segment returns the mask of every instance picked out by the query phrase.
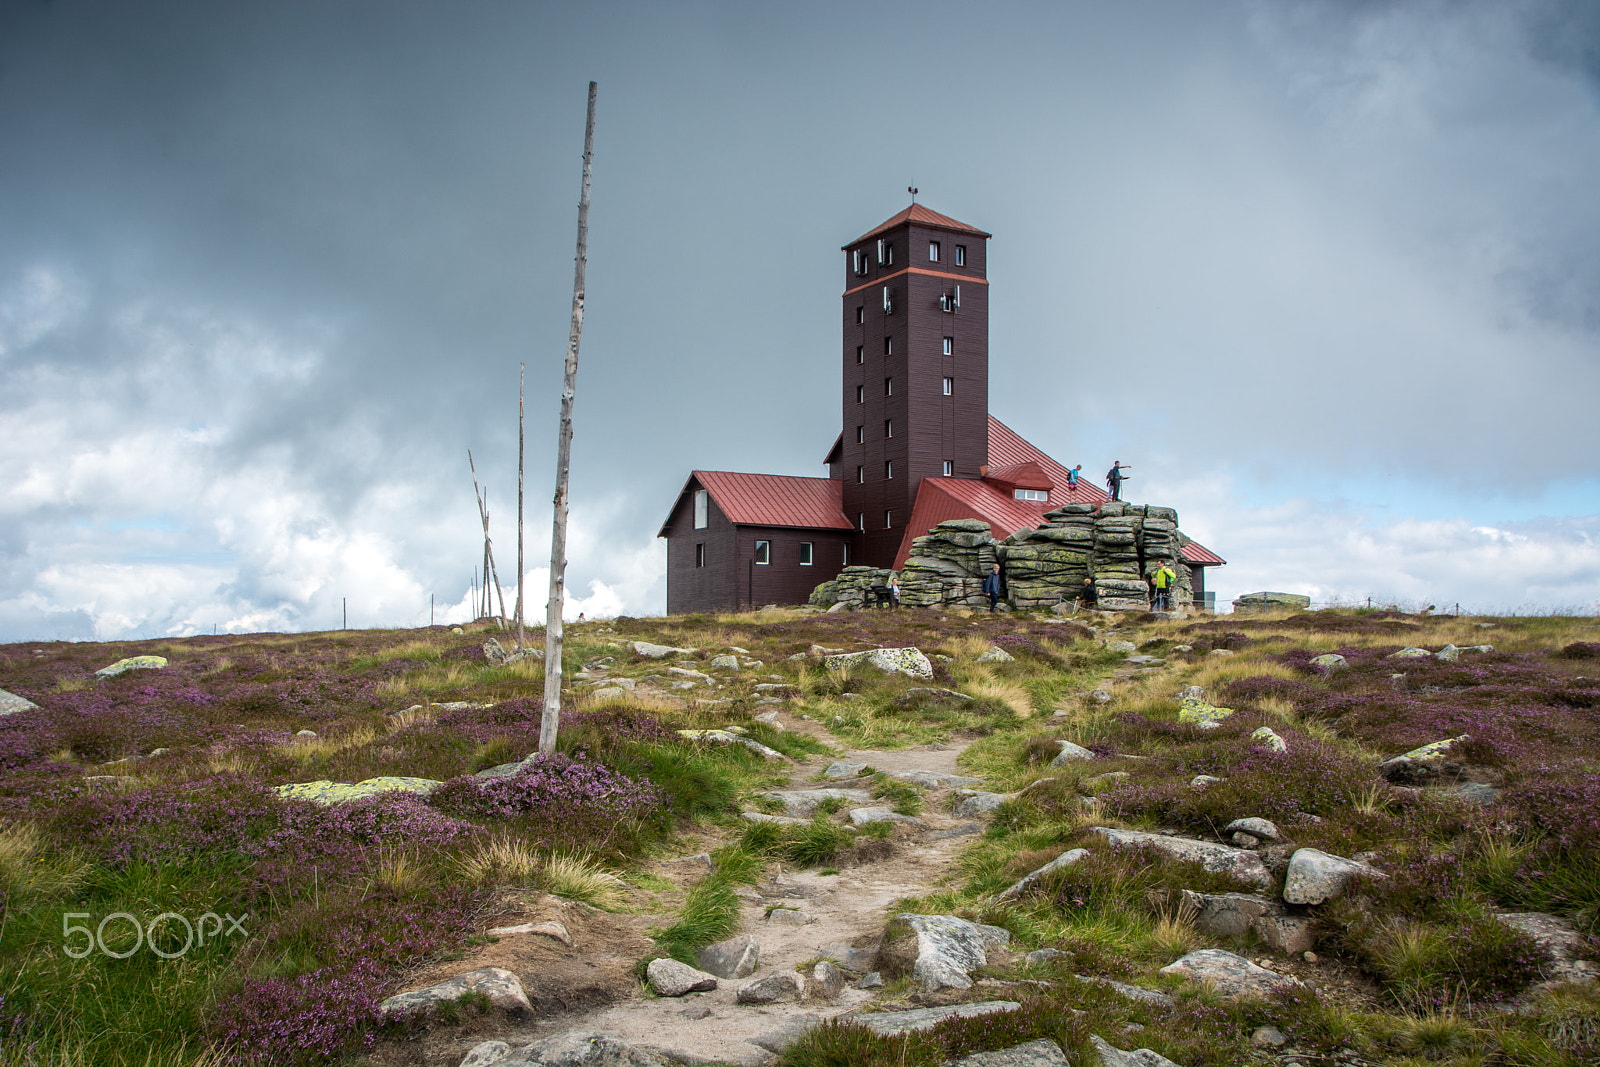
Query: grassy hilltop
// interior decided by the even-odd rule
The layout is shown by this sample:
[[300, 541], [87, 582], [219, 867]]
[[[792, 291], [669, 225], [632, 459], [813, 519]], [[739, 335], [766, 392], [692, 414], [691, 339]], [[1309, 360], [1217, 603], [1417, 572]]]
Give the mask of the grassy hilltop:
[[[1600, 993], [1551, 980], [1557, 960], [1497, 912], [1551, 912], [1579, 931], [1578, 958], [1600, 959], [1600, 636], [1593, 618], [1421, 618], [1363, 611], [1178, 620], [1086, 613], [1074, 619], [919, 611], [826, 614], [771, 610], [747, 615], [591, 622], [568, 628], [564, 673], [575, 685], [556, 755], [505, 779], [472, 776], [536, 749], [544, 671], [536, 660], [493, 667], [481, 651], [493, 628], [234, 636], [101, 644], [23, 643], [0, 646], [0, 687], [40, 706], [0, 717], [0, 1065], [419, 1062], [426, 1037], [491, 1030], [493, 1011], [474, 997], [432, 1020], [380, 1023], [377, 1004], [426, 969], [479, 951], [508, 901], [539, 892], [587, 903], [637, 931], [640, 959], [692, 953], [737, 931], [739, 887], [760, 883], [775, 868], [859, 865], [918, 846], [915, 832], [883, 822], [852, 834], [832, 810], [803, 825], [752, 824], [738, 817], [789, 773], [750, 748], [682, 737], [678, 730], [741, 726], [747, 737], [802, 763], [837, 751], [970, 740], [960, 766], [1006, 798], [942, 883], [900, 910], [960, 916], [1009, 929], [1015, 951], [982, 972], [1023, 1008], [892, 1039], [846, 1024], [817, 1029], [781, 1055], [782, 1064], [937, 1064], [967, 1053], [1051, 1036], [1076, 1064], [1094, 1062], [1089, 1035], [1156, 1051], [1186, 1067], [1285, 1062], [1285, 1050], [1250, 1040], [1265, 1025], [1281, 1031], [1300, 1064], [1591, 1065], [1600, 1061]], [[1258, 888], [1145, 848], [1113, 848], [1091, 826], [1160, 831], [1215, 841], [1241, 817], [1270, 819], [1294, 845], [1367, 861], [1381, 876], [1357, 877], [1340, 897], [1304, 909], [1315, 949], [1276, 956], [1252, 934], [1229, 940], [1199, 930], [1177, 891], [1255, 893]], [[1306, 983], [1292, 992], [1238, 1000], [1158, 971], [1188, 951], [1224, 947]], [[935, 680], [824, 668], [814, 650], [916, 646], [933, 657]], [[382, 776], [431, 779], [443, 786], [330, 806], [280, 796], [274, 786], [323, 780], [350, 784]], [[1381, 760], [1463, 734], [1446, 759], [1409, 778], [1379, 776]], [[1231, 712], [1212, 729], [1180, 720], [1179, 692], [1191, 685]], [[877, 775], [872, 790], [907, 816], [932, 801], [920, 789]], [[1004, 904], [991, 898], [1069, 849], [1090, 851]], [[1085, 976], [1167, 991], [1175, 1007], [1126, 999]], [[665, 875], [662, 858], [710, 852], [711, 873]], [[114, 660], [165, 656], [167, 667], [96, 678]], [[882, 1004], [932, 1003], [892, 975]], [[1493, 647], [1493, 651], [1394, 659], [1402, 648]], [[660, 660], [633, 653], [634, 640], [696, 650]], [[713, 674], [721, 686], [681, 689], [673, 667]], [[1065, 740], [1095, 757], [1051, 766]], [[1276, 895], [1287, 859], [1264, 844]], [[624, 684], [623, 696], [595, 700], [585, 664], [599, 686]], [[1158, 662], [1130, 666], [1121, 639]], [[711, 666], [734, 648], [742, 670]], [[789, 729], [754, 718], [777, 707]]]

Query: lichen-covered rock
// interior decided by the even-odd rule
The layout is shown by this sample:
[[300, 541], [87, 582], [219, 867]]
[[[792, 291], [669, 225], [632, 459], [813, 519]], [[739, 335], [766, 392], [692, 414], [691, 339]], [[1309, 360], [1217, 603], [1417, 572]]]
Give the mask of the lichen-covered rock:
[[1392, 653], [1386, 658], [1391, 659], [1427, 658], [1433, 655], [1427, 649], [1413, 646], [1404, 648], [1396, 652]]
[[1202, 699], [1185, 698], [1181, 701], [1178, 716], [1178, 722], [1196, 725], [1202, 729], [1213, 729], [1219, 726], [1222, 720], [1234, 714], [1234, 709], [1216, 706]]
[[1005, 663], [1014, 662], [1014, 657], [1003, 649], [997, 646], [992, 646], [976, 658], [978, 663]]
[[1119, 639], [1107, 642], [1106, 647], [1108, 651], [1121, 654], [1130, 654], [1136, 652], [1137, 647], [1133, 642]]
[[953, 916], [901, 913], [896, 918], [910, 927], [916, 938], [916, 957], [910, 973], [925, 991], [931, 992], [944, 987], [963, 989], [972, 987], [969, 971], [987, 964], [986, 950], [1009, 943], [1010, 933], [1002, 928], [977, 924]]
[[822, 663], [827, 670], [838, 670], [862, 665], [870, 666], [888, 673], [902, 674], [911, 677], [931, 680], [933, 676], [932, 666], [926, 655], [915, 647], [903, 648], [876, 649], [860, 652], [828, 656]]
[[1094, 832], [1102, 834], [1110, 844], [1119, 846], [1134, 845], [1150, 847], [1184, 861], [1200, 863], [1207, 871], [1227, 874], [1247, 884], [1264, 888], [1270, 884], [1271, 876], [1259, 855], [1253, 851], [1236, 849], [1225, 845], [1185, 838], [1105, 827], [1092, 827]]
[[164, 669], [168, 664], [168, 660], [164, 657], [153, 655], [143, 655], [122, 659], [93, 673], [100, 678], [107, 678], [114, 677], [133, 670]]
[[999, 1050], [975, 1053], [957, 1060], [952, 1067], [1070, 1067], [1070, 1062], [1056, 1042], [1048, 1038], [1041, 1038], [1026, 1043]]
[[662, 1067], [662, 1060], [614, 1037], [590, 1031], [568, 1030], [541, 1039], [519, 1049], [513, 1049], [507, 1058], [498, 1062], [494, 1067]]
[[832, 762], [823, 772], [824, 777], [833, 780], [841, 780], [859, 777], [865, 773], [869, 765], [863, 762], [841, 761]]
[[1050, 766], [1059, 767], [1071, 762], [1095, 759], [1095, 754], [1090, 750], [1069, 741], [1056, 739], [1061, 751], [1051, 762]]
[[1494, 916], [1502, 923], [1530, 937], [1550, 954], [1551, 964], [1548, 974], [1552, 981], [1590, 984], [1600, 980], [1600, 965], [1586, 958], [1590, 953], [1583, 937], [1568, 920], [1546, 913], [1529, 912], [1521, 913], [1502, 912]]
[[521, 1014], [533, 1011], [517, 975], [503, 968], [485, 967], [452, 978], [421, 990], [391, 996], [380, 1003], [379, 1010], [384, 1019], [404, 1018], [430, 1012], [447, 1003], [453, 1003], [469, 993], [476, 993], [486, 997], [498, 1009]]
[[737, 672], [741, 669], [737, 656], [729, 654], [730, 655], [720, 655], [712, 658], [709, 663], [709, 667], [713, 669], [726, 670]]
[[888, 777], [927, 789], [937, 789], [975, 786], [981, 784], [982, 779], [966, 776], [915, 769], [888, 772]]
[[1256, 592], [1244, 594], [1232, 602], [1235, 614], [1247, 614], [1288, 610], [1305, 611], [1310, 609], [1310, 600], [1309, 596], [1279, 592]]
[[694, 649], [660, 645], [642, 641], [631, 641], [628, 646], [635, 653], [646, 658], [655, 659], [660, 659], [672, 656], [692, 656], [697, 654], [698, 650]]
[[1314, 657], [1311, 661], [1311, 665], [1321, 670], [1325, 673], [1331, 673], [1348, 668], [1349, 664], [1344, 656], [1334, 653], [1328, 653]]
[[278, 795], [287, 799], [306, 800], [324, 807], [366, 798], [388, 792], [403, 791], [426, 796], [442, 785], [440, 781], [417, 777], [380, 776], [352, 784], [322, 780], [281, 785], [273, 789]]
[[1281, 832], [1277, 825], [1270, 820], [1258, 817], [1249, 817], [1234, 820], [1225, 827], [1223, 833], [1226, 835], [1241, 831], [1263, 840], [1276, 841], [1280, 839]]
[[785, 761], [789, 758], [752, 738], [735, 734], [732, 727], [728, 730], [706, 729], [679, 729], [676, 734], [689, 740], [699, 740], [720, 744], [740, 744], [760, 754], [765, 758]]
[[1180, 1067], [1176, 1063], [1147, 1048], [1128, 1051], [1119, 1049], [1111, 1045], [1098, 1035], [1091, 1035], [1090, 1040], [1091, 1047], [1098, 1059], [1100, 1067]]
[[1470, 735], [1461, 735], [1456, 737], [1432, 742], [1385, 761], [1379, 765], [1378, 770], [1383, 777], [1391, 782], [1402, 784], [1419, 784], [1437, 776], [1451, 760], [1454, 750], [1470, 740]]
[[1019, 898], [1038, 882], [1052, 873], [1070, 866], [1088, 855], [1088, 849], [1078, 848], [1067, 851], [1048, 863], [1028, 874], [1010, 887], [989, 900], [991, 905], [1007, 902]]
[[1282, 752], [1287, 751], [1288, 747], [1284, 739], [1269, 727], [1263, 726], [1253, 731], [1250, 736], [1251, 742], [1273, 751]]
[[859, 827], [876, 823], [890, 823], [906, 825], [918, 829], [924, 828], [925, 824], [921, 819], [896, 813], [889, 807], [856, 808], [849, 812], [849, 818], [852, 824]]
[[1282, 898], [1289, 903], [1310, 905], [1319, 904], [1342, 895], [1348, 883], [1358, 876], [1381, 878], [1386, 877], [1369, 865], [1310, 848], [1300, 848], [1291, 856]]
[[1263, 968], [1236, 954], [1216, 949], [1205, 949], [1190, 953], [1171, 964], [1160, 969], [1160, 973], [1176, 975], [1198, 982], [1211, 982], [1224, 997], [1255, 996], [1268, 996], [1279, 990], [1297, 987], [1301, 984], [1294, 978]]
[[1013, 798], [1014, 794], [1002, 794], [979, 791], [962, 790], [958, 794], [961, 798], [953, 808], [953, 814], [958, 818], [975, 818], [981, 815], [993, 813], [1000, 805]]
[[38, 705], [25, 698], [2, 689], [0, 689], [0, 717], [2, 717], [24, 711], [37, 709]]

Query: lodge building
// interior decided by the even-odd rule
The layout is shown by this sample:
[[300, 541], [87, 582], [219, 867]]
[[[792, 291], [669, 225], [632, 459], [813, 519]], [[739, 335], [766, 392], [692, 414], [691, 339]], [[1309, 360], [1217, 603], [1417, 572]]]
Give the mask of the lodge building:
[[[852, 564], [898, 569], [910, 553], [912, 539], [947, 518], [976, 518], [989, 522], [996, 536], [1044, 523], [1044, 513], [1069, 501], [1101, 504], [1106, 492], [1085, 482], [1069, 489], [1068, 470], [988, 413], [988, 234], [915, 203], [844, 247], [844, 288], [841, 300], [841, 433], [825, 457], [828, 477], [804, 477], [693, 470], [657, 535], [667, 540], [667, 613], [745, 610], [758, 605], [804, 603], [815, 586]], [[1197, 594], [1204, 590], [1204, 569], [1225, 561], [1192, 541], [1183, 548]]]

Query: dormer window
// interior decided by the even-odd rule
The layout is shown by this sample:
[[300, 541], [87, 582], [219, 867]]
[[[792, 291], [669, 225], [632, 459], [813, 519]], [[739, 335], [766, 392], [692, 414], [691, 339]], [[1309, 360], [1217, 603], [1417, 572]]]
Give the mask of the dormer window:
[[1014, 498], [1019, 500], [1038, 501], [1044, 502], [1048, 501], [1048, 490], [1028, 489], [1023, 489], [1019, 488], [1014, 490]]

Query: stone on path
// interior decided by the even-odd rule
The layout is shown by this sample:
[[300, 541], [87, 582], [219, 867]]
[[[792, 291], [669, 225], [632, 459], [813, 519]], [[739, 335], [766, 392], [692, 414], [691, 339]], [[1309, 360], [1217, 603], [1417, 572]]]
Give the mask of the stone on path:
[[1310, 848], [1300, 848], [1291, 857], [1284, 886], [1283, 899], [1290, 904], [1320, 904], [1341, 895], [1349, 882], [1354, 878], [1362, 875], [1381, 878], [1385, 876], [1369, 865]]
[[880, 1036], [893, 1036], [910, 1032], [926, 1030], [949, 1018], [968, 1018], [1020, 1009], [1021, 1003], [1010, 1001], [984, 1001], [949, 1006], [870, 1014], [857, 1016], [854, 1020]]
[[1266, 996], [1280, 989], [1297, 987], [1300, 983], [1295, 979], [1261, 967], [1236, 954], [1218, 949], [1205, 949], [1190, 953], [1160, 970], [1161, 974], [1173, 974], [1198, 982], [1211, 982], [1223, 996]]
[[761, 979], [743, 983], [736, 992], [736, 1003], [762, 1005], [787, 1000], [802, 1000], [805, 993], [805, 983], [802, 976], [791, 971], [777, 973]]
[[1131, 654], [1136, 652], [1137, 648], [1132, 641], [1120, 640], [1109, 641], [1105, 646], [1108, 651], [1115, 653]]
[[853, 789], [824, 788], [811, 790], [791, 790], [769, 791], [761, 796], [783, 805], [787, 813], [793, 816], [810, 816], [826, 801], [836, 799], [849, 804], [869, 804], [873, 799], [871, 793], [865, 790]]
[[756, 823], [773, 823], [781, 825], [807, 825], [811, 820], [789, 816], [778, 816], [756, 811], [743, 811], [740, 816], [744, 821]]
[[814, 917], [800, 909], [788, 907], [775, 907], [766, 915], [766, 921], [770, 924], [776, 926], [799, 926], [808, 925], [816, 921]]
[[505, 1060], [511, 1052], [511, 1046], [504, 1041], [490, 1040], [475, 1045], [461, 1062], [460, 1067], [485, 1067]]
[[855, 762], [839, 760], [832, 763], [822, 772], [825, 778], [833, 780], [840, 780], [860, 777], [867, 769], [869, 765], [863, 762]]
[[1149, 1049], [1145, 1048], [1129, 1051], [1121, 1050], [1111, 1045], [1098, 1035], [1091, 1035], [1089, 1044], [1099, 1059], [1100, 1067], [1178, 1067], [1180, 1066]]
[[800, 1039], [806, 1032], [822, 1023], [823, 1017], [813, 1013], [806, 1013], [789, 1019], [777, 1029], [749, 1039], [749, 1043], [774, 1054], [779, 1054]]
[[28, 710], [36, 709], [38, 705], [31, 701], [16, 694], [0, 689], [0, 717]]
[[1169, 837], [1159, 834], [1100, 827], [1093, 827], [1094, 832], [1102, 834], [1113, 845], [1134, 845], [1149, 846], [1181, 860], [1200, 863], [1207, 871], [1227, 874], [1243, 882], [1264, 888], [1270, 884], [1271, 876], [1258, 854], [1253, 851], [1232, 848], [1228, 846], [1179, 837]]
[[532, 1007], [516, 974], [502, 968], [484, 967], [452, 978], [421, 990], [391, 996], [379, 1004], [380, 1015], [386, 1020], [427, 1013], [443, 1004], [456, 1001], [468, 993], [477, 993], [487, 997], [494, 1006], [508, 1012], [520, 1013], [531, 1012]]
[[380, 776], [352, 784], [335, 782], [328, 780], [287, 784], [274, 787], [274, 792], [287, 799], [307, 800], [322, 807], [370, 797], [389, 792], [404, 791], [426, 796], [442, 785], [440, 781], [416, 777]]
[[535, 923], [527, 923], [504, 927], [493, 928], [488, 931], [490, 936], [507, 936], [520, 934], [541, 935], [557, 939], [572, 948], [573, 940], [563, 924], [557, 921], [546, 921]]
[[519, 1049], [513, 1049], [505, 1059], [493, 1061], [494, 1067], [663, 1067], [660, 1059], [611, 1036], [588, 1031], [568, 1030], [547, 1037]]
[[718, 984], [717, 977], [671, 958], [659, 958], [650, 962], [647, 968], [647, 975], [650, 986], [658, 995], [666, 997], [680, 997], [692, 992], [702, 992], [716, 989]]
[[820, 996], [830, 1000], [839, 996], [845, 988], [847, 980], [843, 972], [830, 961], [822, 960], [812, 966], [808, 988], [812, 996]]
[[1050, 766], [1059, 767], [1074, 761], [1091, 760], [1095, 759], [1095, 754], [1090, 750], [1069, 741], [1058, 739], [1056, 741], [1060, 748], [1059, 754], [1051, 761]]
[[832, 943], [821, 947], [818, 951], [819, 955], [831, 959], [846, 970], [858, 973], [864, 973], [871, 970], [876, 957], [876, 949], [860, 949], [845, 943]]
[[935, 831], [925, 834], [921, 841], [928, 843], [951, 839], [958, 837], [974, 835], [984, 833], [982, 823], [968, 822], [957, 827], [945, 830]]
[[1018, 795], [965, 790], [961, 792], [962, 798], [953, 809], [954, 816], [958, 818], [974, 818], [981, 815], [993, 813], [1002, 804]]
[[972, 987], [969, 971], [987, 964], [986, 949], [1009, 943], [1010, 933], [1002, 928], [973, 923], [953, 916], [901, 913], [895, 918], [906, 923], [916, 934], [916, 957], [911, 976], [929, 993], [944, 987], [963, 989]]
[[168, 665], [168, 660], [164, 657], [152, 655], [144, 655], [125, 658], [94, 672], [95, 677], [104, 678], [114, 677], [132, 670], [163, 669]]
[[861, 652], [826, 656], [823, 661], [824, 668], [830, 670], [840, 670], [863, 665], [873, 667], [886, 673], [901, 674], [911, 677], [928, 680], [933, 678], [932, 666], [926, 655], [916, 648], [875, 649]]
[[954, 1067], [1070, 1067], [1069, 1061], [1055, 1041], [1047, 1038], [1043, 1038], [1002, 1050], [976, 1053], [955, 1061]]
[[1065, 868], [1077, 862], [1089, 854], [1088, 849], [1078, 848], [1063, 853], [1055, 859], [1026, 875], [1012, 886], [998, 894], [989, 901], [990, 905], [1002, 903], [1018, 898], [1036, 883], [1051, 873]]
[[707, 946], [697, 951], [696, 958], [701, 970], [720, 978], [731, 979], [748, 977], [759, 967], [760, 951], [759, 944], [746, 934]]
[[960, 775], [922, 770], [889, 771], [887, 777], [929, 789], [939, 789], [955, 787], [969, 787], [982, 784], [982, 779]]
[[849, 813], [851, 824], [859, 827], [875, 823], [890, 823], [906, 825], [918, 829], [923, 829], [926, 825], [921, 819], [897, 813], [888, 807], [853, 808]]

